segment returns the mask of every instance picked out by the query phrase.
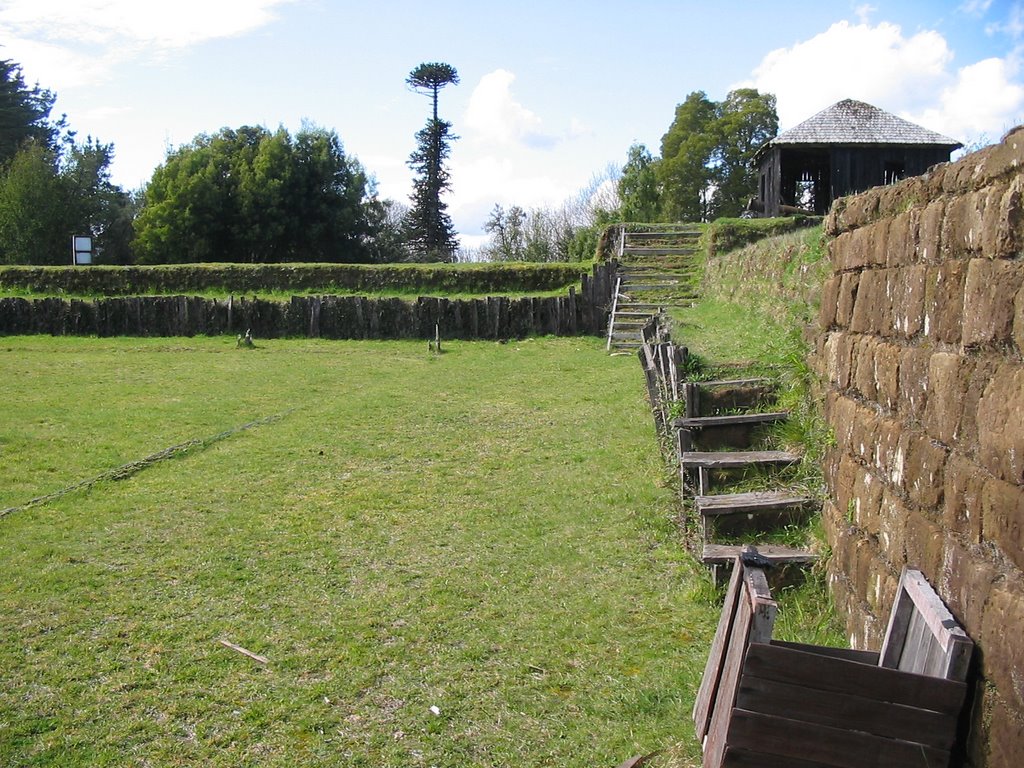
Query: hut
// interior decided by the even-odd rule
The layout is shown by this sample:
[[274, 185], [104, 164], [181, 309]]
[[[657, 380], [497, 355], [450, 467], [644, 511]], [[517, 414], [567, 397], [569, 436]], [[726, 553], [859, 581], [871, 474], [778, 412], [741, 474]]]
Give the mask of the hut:
[[761, 216], [775, 216], [798, 213], [824, 215], [835, 198], [923, 173], [932, 165], [949, 161], [951, 152], [963, 145], [955, 140], [917, 125], [864, 102], [849, 99], [838, 102], [764, 144], [757, 152], [754, 161], [759, 165], [759, 192], [750, 207]]

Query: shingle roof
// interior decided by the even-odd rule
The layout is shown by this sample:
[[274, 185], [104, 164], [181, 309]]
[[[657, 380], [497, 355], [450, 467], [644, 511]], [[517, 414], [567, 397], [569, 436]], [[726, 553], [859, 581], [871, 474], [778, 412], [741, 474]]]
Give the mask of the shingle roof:
[[956, 149], [962, 145], [954, 139], [924, 128], [864, 102], [848, 99], [833, 105], [771, 140], [762, 149], [772, 146], [803, 144], [851, 144], [870, 145], [887, 144], [910, 145], [936, 145]]

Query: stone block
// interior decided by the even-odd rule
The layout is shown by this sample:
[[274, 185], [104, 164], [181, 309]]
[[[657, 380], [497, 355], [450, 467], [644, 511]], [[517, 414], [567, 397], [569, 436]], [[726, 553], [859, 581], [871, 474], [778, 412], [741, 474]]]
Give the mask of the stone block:
[[989, 199], [987, 191], [977, 191], [959, 195], [950, 202], [945, 212], [945, 226], [942, 235], [942, 254], [945, 259], [961, 258], [979, 255], [982, 250], [982, 241], [984, 233], [985, 209]]
[[944, 501], [944, 489], [945, 467], [949, 451], [942, 445], [933, 441], [922, 432], [905, 432], [901, 439], [904, 455], [903, 487], [912, 502], [924, 509], [938, 515]]
[[988, 754], [984, 764], [985, 768], [1019, 768], [1024, 752], [1024, 714], [1019, 706], [1007, 705], [1000, 696], [992, 705], [987, 732], [983, 737], [988, 746]]
[[890, 411], [894, 411], [898, 408], [900, 375], [899, 368], [903, 350], [899, 346], [889, 343], [878, 343], [874, 351], [873, 372], [876, 397], [877, 402]]
[[875, 240], [872, 226], [864, 226], [847, 231], [840, 235], [834, 240], [831, 255], [835, 271], [844, 272], [863, 269], [875, 263], [876, 258], [872, 250]]
[[987, 478], [983, 485], [981, 502], [982, 508], [982, 535], [985, 541], [990, 542], [998, 546], [1005, 556], [1020, 569], [1024, 569], [1024, 487], [994, 478]]
[[859, 228], [864, 228], [878, 217], [879, 196], [876, 189], [854, 195], [847, 198], [845, 208], [842, 214], [842, 224], [844, 229]]
[[1024, 356], [1024, 288], [1017, 293], [1015, 300], [1015, 311], [1013, 329], [1013, 341], [1018, 355]]
[[937, 263], [941, 261], [942, 236], [945, 212], [947, 204], [946, 199], [937, 199], [928, 204], [921, 213], [918, 231], [917, 248], [917, 263]]
[[869, 535], [876, 536], [881, 532], [882, 502], [884, 488], [882, 482], [866, 468], [854, 462], [854, 470], [850, 487], [850, 500], [848, 505], [854, 524]]
[[1013, 258], [1021, 253], [1024, 237], [1024, 175], [1017, 175], [1012, 180], [993, 186], [989, 191], [990, 198], [986, 206], [983, 231], [982, 255], [987, 258]]
[[979, 435], [977, 419], [979, 403], [987, 386], [999, 368], [1001, 360], [992, 356], [972, 357], [965, 358], [965, 373], [969, 372], [966, 390], [963, 395], [961, 406], [962, 414], [961, 421], [957, 431], [957, 450], [968, 455], [976, 455], [979, 443]]
[[855, 402], [848, 431], [849, 437], [849, 451], [861, 464], [874, 465], [879, 437], [879, 428], [881, 421], [876, 413], [862, 404]]
[[878, 333], [891, 315], [891, 298], [887, 295], [886, 286], [886, 270], [867, 270], [861, 273], [853, 312], [850, 324], [850, 328], [852, 332], [874, 334]]
[[838, 390], [846, 390], [850, 384], [852, 362], [851, 358], [854, 338], [849, 334], [841, 332], [831, 332], [825, 337], [821, 352], [823, 371], [823, 375], [828, 384]]
[[1024, 707], [1024, 643], [1020, 642], [1024, 634], [1024, 592], [1021, 583], [1012, 578], [993, 588], [984, 611], [981, 636], [973, 638], [982, 646], [983, 674], [995, 687], [1003, 701], [1011, 707], [1018, 710]]
[[937, 352], [930, 357], [928, 370], [929, 396], [924, 415], [924, 425], [930, 437], [950, 446], [956, 441], [963, 411], [963, 398], [967, 388], [971, 369], [971, 362], [963, 357], [948, 352]]
[[1012, 174], [1019, 173], [1024, 169], [1024, 128], [1018, 126], [1007, 133], [999, 143], [967, 156], [964, 160], [971, 159], [974, 164], [979, 167], [979, 183], [988, 184]]
[[969, 262], [965, 283], [963, 308], [964, 314], [962, 343], [966, 346], [973, 346], [991, 344], [1003, 345], [1012, 342], [1016, 294], [1024, 284], [1024, 263], [999, 260], [973, 259]]
[[874, 367], [874, 356], [879, 343], [874, 337], [863, 336], [858, 339], [853, 353], [854, 371], [854, 388], [863, 398], [872, 401], [876, 401], [877, 396]]
[[971, 638], [981, 638], [984, 612], [992, 586], [998, 577], [998, 571], [979, 546], [966, 545], [953, 536], [946, 540], [945, 558], [939, 583], [934, 585], [948, 607]]
[[944, 557], [945, 535], [940, 526], [920, 511], [912, 511], [907, 514], [904, 536], [906, 555], [906, 562], [910, 567], [920, 569], [931, 583], [937, 583], [937, 577], [940, 573]]
[[885, 488], [881, 498], [879, 520], [879, 548], [887, 562], [892, 564], [896, 569], [901, 569], [906, 560], [906, 535], [907, 521], [911, 513], [902, 502], [897, 492], [891, 488]]
[[860, 278], [860, 273], [847, 273], [842, 275], [840, 283], [835, 311], [835, 324], [841, 328], [848, 328], [851, 322], [859, 288]]
[[905, 448], [903, 444], [904, 425], [893, 418], [875, 418], [875, 427], [872, 433], [873, 442], [869, 443], [870, 454], [868, 458], [871, 464], [886, 482], [897, 488], [901, 487], [904, 481], [905, 465]]
[[871, 610], [872, 614], [880, 618], [886, 618], [891, 607], [892, 599], [889, 592], [890, 588], [894, 591], [898, 582], [894, 576], [891, 567], [885, 559], [884, 552], [882, 557], [871, 562], [867, 590], [866, 600]]
[[952, 453], [946, 462], [944, 480], [943, 526], [949, 531], [970, 544], [979, 544], [982, 539], [983, 507], [982, 502], [983, 492], [986, 476], [974, 463], [958, 453]]
[[986, 386], [977, 408], [978, 448], [979, 464], [995, 476], [1007, 482], [1019, 485], [1024, 484], [1024, 365], [1004, 360], [996, 369]]
[[892, 331], [894, 335], [909, 339], [921, 332], [924, 322], [924, 303], [926, 291], [927, 269], [922, 265], [911, 265], [890, 271], [888, 278], [889, 282], [889, 291], [892, 296]]
[[921, 207], [915, 207], [898, 214], [890, 221], [886, 252], [886, 266], [893, 268], [908, 266], [916, 262], [921, 211]]
[[903, 419], [909, 423], [922, 422], [927, 407], [929, 390], [929, 369], [932, 352], [926, 348], [913, 347], [902, 350], [899, 374], [899, 412]]
[[962, 315], [964, 291], [968, 263], [960, 261], [950, 261], [929, 269], [924, 304], [924, 336], [948, 344], [959, 345], [961, 340], [963, 319]]
[[821, 330], [828, 331], [835, 325], [842, 276], [835, 275], [827, 279], [822, 286], [819, 313], [819, 326]]

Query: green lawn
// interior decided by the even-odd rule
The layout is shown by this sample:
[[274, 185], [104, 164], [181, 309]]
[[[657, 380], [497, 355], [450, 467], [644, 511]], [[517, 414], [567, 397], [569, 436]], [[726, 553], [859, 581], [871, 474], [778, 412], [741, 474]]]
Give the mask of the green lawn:
[[[0, 508], [5, 510], [193, 438], [207, 438], [263, 417], [282, 417], [153, 465], [121, 481], [108, 480], [0, 518], [0, 766], [613, 766], [632, 755], [674, 745], [674, 764], [685, 765], [699, 753], [688, 716], [719, 610], [706, 578], [680, 546], [673, 491], [666, 481], [636, 359], [606, 356], [600, 339], [543, 339], [509, 343], [450, 343], [442, 357], [429, 356], [425, 343], [266, 341], [253, 350], [236, 349], [233, 339], [64, 339], [0, 338]], [[269, 659], [264, 666], [217, 643], [225, 638]]]

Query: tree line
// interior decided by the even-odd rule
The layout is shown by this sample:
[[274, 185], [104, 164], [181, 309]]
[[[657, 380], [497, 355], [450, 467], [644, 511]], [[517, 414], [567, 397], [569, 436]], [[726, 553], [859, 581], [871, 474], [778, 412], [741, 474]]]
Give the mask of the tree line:
[[[454, 261], [459, 257], [458, 240], [444, 198], [452, 186], [446, 163], [454, 136], [451, 123], [438, 117], [439, 91], [460, 81], [456, 68], [441, 62], [423, 63], [411, 71], [405, 84], [431, 98], [431, 112], [407, 164], [415, 173], [410, 205], [378, 198], [373, 178], [354, 156], [347, 154], [337, 132], [305, 122], [294, 135], [283, 128], [244, 126], [201, 135], [170, 151], [142, 190], [125, 191], [110, 180], [114, 147], [91, 137], [79, 139], [64, 117], [51, 117], [56, 95], [38, 85], [28, 87], [16, 62], [0, 59], [0, 264], [68, 264], [72, 235], [91, 235], [101, 264], [147, 264], [195, 262], [341, 262]], [[739, 88], [719, 104], [697, 90], [678, 106], [656, 158], [642, 143], [630, 147], [625, 165], [607, 169], [561, 206], [529, 209], [496, 205], [484, 225], [489, 241], [469, 258], [509, 261], [570, 261], [592, 259], [601, 230], [611, 222], [702, 221], [739, 214], [757, 187], [752, 154], [778, 131], [774, 96]]]
[[65, 119], [51, 117], [56, 95], [43, 87], [27, 86], [18, 63], [0, 60], [0, 264], [70, 264], [72, 235], [91, 235], [98, 262], [111, 264], [216, 263], [453, 261], [458, 242], [442, 196], [451, 186], [446, 167], [452, 125], [438, 118], [437, 93], [443, 86], [459, 82], [456, 70], [445, 64], [422, 64], [406, 80], [413, 89], [431, 91], [434, 116], [417, 135], [417, 146], [408, 163], [416, 173], [411, 206], [378, 197], [373, 178], [354, 156], [347, 154], [337, 132], [306, 123], [293, 135], [283, 128], [272, 131], [262, 126], [244, 126], [196, 136], [191, 142], [170, 151], [143, 189], [129, 193], [111, 182], [110, 171], [114, 148], [90, 137], [80, 141]]

